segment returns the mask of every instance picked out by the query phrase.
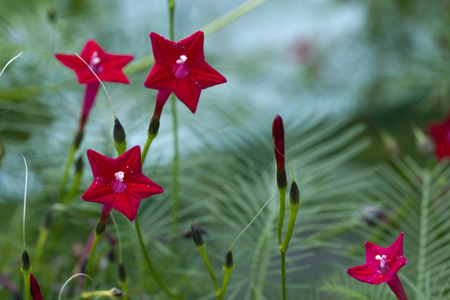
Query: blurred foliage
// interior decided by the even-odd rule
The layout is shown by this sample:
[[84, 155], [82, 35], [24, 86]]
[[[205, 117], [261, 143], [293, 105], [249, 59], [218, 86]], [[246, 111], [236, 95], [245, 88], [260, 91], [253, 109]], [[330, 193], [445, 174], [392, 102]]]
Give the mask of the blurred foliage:
[[[409, 262], [399, 274], [408, 295], [416, 295], [416, 299], [449, 299], [448, 183], [450, 179], [448, 163], [440, 163], [416, 150], [412, 126], [417, 126], [426, 132], [429, 121], [444, 117], [450, 110], [449, 96], [450, 4], [445, 0], [429, 1], [416, 0], [324, 1], [288, 0], [281, 5], [276, 1], [268, 1], [205, 40], [205, 53], [209, 63], [227, 77], [229, 83], [203, 92], [197, 114], [193, 115], [183, 106], [179, 105], [181, 160], [180, 228], [187, 230], [192, 219], [205, 230], [206, 249], [220, 282], [222, 278], [222, 265], [226, 250], [269, 198], [274, 197], [233, 249], [235, 265], [226, 299], [278, 299], [280, 290], [279, 257], [275, 231], [278, 203], [270, 130], [275, 113], [282, 114], [286, 128], [286, 152], [293, 165], [300, 188], [302, 205], [287, 260], [288, 299], [393, 299], [388, 287], [365, 285], [347, 276], [345, 269], [364, 262], [364, 241], [369, 240], [382, 246], [390, 244], [401, 231], [405, 232], [405, 256]], [[100, 212], [99, 205], [81, 201], [80, 197], [91, 181], [91, 171], [86, 162], [82, 183], [69, 206], [56, 205], [61, 175], [77, 125], [83, 88], [77, 84], [74, 75], [55, 60], [53, 54], [80, 51], [87, 39], [94, 37], [107, 52], [133, 54], [145, 67], [128, 73], [131, 85], [106, 84], [119, 118], [127, 133], [128, 145], [144, 144], [156, 93], [142, 86], [151, 64], [146, 59], [151, 53], [148, 32], [167, 33], [167, 9], [165, 1], [20, 0], [0, 2], [0, 66], [22, 50], [24, 55], [11, 64], [0, 79], [0, 141], [2, 146], [0, 176], [0, 224], [4, 229], [0, 235], [0, 299], [11, 299], [11, 290], [5, 286], [6, 279], [22, 292], [23, 284], [19, 268], [22, 245], [22, 205], [24, 170], [19, 150], [28, 158], [30, 174], [27, 223], [27, 243], [33, 264], [38, 233], [47, 213], [51, 211], [53, 228], [61, 224], [60, 234], [51, 233], [41, 262], [33, 266], [33, 273], [40, 282], [45, 299], [56, 299], [62, 284], [80, 268], [80, 256]], [[165, 107], [160, 132], [151, 148], [144, 169], [146, 175], [165, 188], [166, 193], [142, 201], [139, 216], [148, 250], [166, 285], [184, 294], [186, 299], [215, 299], [215, 294], [202, 261], [191, 240], [170, 232], [172, 149], [170, 107]], [[124, 246], [124, 254], [132, 299], [167, 299], [145, 269], [133, 225], [116, 213]], [[228, 12], [243, 1], [197, 1], [177, 1], [175, 36], [182, 38]], [[100, 92], [86, 128], [85, 138], [77, 155], [85, 158], [86, 149], [91, 148], [111, 157], [115, 155], [112, 138], [113, 120], [105, 96]], [[96, 289], [108, 289], [117, 285], [116, 233], [109, 224], [107, 237], [100, 244], [97, 257]], [[319, 28], [305, 34], [306, 23], [299, 21], [301, 14], [309, 14]], [[65, 299], [76, 298], [78, 281], [74, 280], [66, 289]], [[340, 32], [334, 30], [334, 15], [345, 28]]]

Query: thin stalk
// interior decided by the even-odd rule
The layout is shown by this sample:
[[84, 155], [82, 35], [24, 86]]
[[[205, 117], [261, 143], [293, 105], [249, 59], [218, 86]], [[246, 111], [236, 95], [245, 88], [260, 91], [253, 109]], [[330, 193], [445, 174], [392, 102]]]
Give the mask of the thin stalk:
[[93, 260], [98, 243], [103, 234], [100, 235], [98, 234], [94, 231], [94, 240], [93, 240], [88, 259], [86, 269], [86, 274], [91, 275], [92, 275], [92, 268]]
[[145, 247], [141, 233], [140, 227], [139, 224], [137, 216], [134, 221], [136, 228], [136, 230], [141, 248], [143, 254], [149, 270], [152, 275], [159, 286], [164, 292], [173, 297], [176, 297], [164, 284], [159, 276], [156, 271], [151, 262]]
[[64, 197], [66, 190], [66, 186], [69, 175], [70, 168], [72, 165], [74, 160], [75, 154], [78, 148], [79, 147], [74, 144], [72, 144], [68, 159], [66, 163], [62, 179], [59, 198], [61, 201]]
[[34, 261], [36, 266], [39, 266], [45, 244], [49, 234], [49, 229], [43, 226], [39, 228], [39, 234], [37, 243], [36, 248], [35, 257]]
[[278, 188], [280, 196], [280, 208], [278, 222], [277, 226], [278, 232], [278, 241], [280, 247], [282, 244], [282, 236], [281, 238], [282, 233], [282, 229], [284, 221], [285, 210], [286, 198], [286, 193], [287, 187], [286, 187], [282, 189]]
[[23, 272], [25, 287], [25, 299], [28, 300], [33, 300], [31, 296], [30, 276], [30, 272], [29, 271], [27, 272]]
[[286, 252], [284, 252], [280, 250], [281, 258], [281, 271], [282, 289], [282, 299], [285, 300], [286, 300], [286, 273], [285, 262]]
[[149, 149], [153, 141], [156, 136], [157, 135], [153, 135], [148, 132], [147, 133], [147, 140], [142, 152], [141, 159], [141, 165], [143, 165]]
[[65, 197], [62, 203], [65, 205], [69, 205], [71, 201], [74, 197], [78, 189], [83, 173], [84, 172], [76, 172], [75, 177], [70, 190]]
[[214, 286], [217, 294], [219, 291], [219, 290], [217, 282], [214, 271], [213, 270], [210, 263], [205, 250], [205, 245], [201, 245], [203, 246], [198, 246], [197, 248], [201, 255], [206, 265], [210, 276], [214, 284]]
[[223, 299], [224, 295], [225, 295], [226, 289], [228, 285], [233, 268], [229, 269], [224, 267], [224, 276], [222, 285], [221, 289], [217, 292], [217, 297], [219, 300]]
[[172, 233], [175, 234], [178, 229], [178, 214], [179, 200], [178, 196], [179, 188], [179, 151], [178, 128], [178, 124], [176, 108], [176, 97], [172, 94], [172, 106], [173, 128], [173, 135], [174, 141], [173, 145], [174, 149], [173, 168], [172, 197]]

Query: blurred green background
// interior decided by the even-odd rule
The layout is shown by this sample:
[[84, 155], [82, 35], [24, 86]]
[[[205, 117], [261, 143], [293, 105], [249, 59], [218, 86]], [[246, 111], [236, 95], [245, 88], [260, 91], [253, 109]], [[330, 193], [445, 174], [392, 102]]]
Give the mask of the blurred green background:
[[[387, 247], [402, 230], [412, 250], [416, 242], [422, 243], [402, 203], [389, 202], [390, 197], [400, 200], [407, 198], [401, 188], [379, 190], [397, 181], [411, 199], [423, 200], [422, 171], [429, 167], [437, 198], [448, 185], [447, 165], [435, 164], [432, 153], [422, 155], [417, 149], [412, 128], [417, 127], [427, 132], [429, 122], [445, 118], [449, 110], [450, 78], [450, 1], [397, 0], [340, 1], [326, 0], [248, 1], [256, 6], [237, 19], [213, 32], [208, 25], [243, 4], [243, 0], [177, 0], [175, 15], [176, 41], [206, 27], [205, 60], [227, 78], [227, 83], [203, 91], [196, 115], [178, 102], [181, 154], [180, 226], [187, 231], [192, 220], [205, 227], [209, 253], [218, 275], [227, 247], [268, 199], [276, 193], [271, 128], [276, 113], [283, 117], [286, 129], [286, 153], [293, 163], [296, 179], [300, 186], [304, 210], [299, 213], [299, 229], [290, 253], [288, 281], [292, 299], [349, 299], [350, 295], [321, 287], [335, 283], [370, 295], [378, 288], [347, 281], [345, 272], [331, 280], [330, 270], [341, 270], [364, 262], [363, 241], [370, 239]], [[56, 299], [61, 285], [74, 271], [78, 253], [99, 216], [100, 206], [81, 201], [80, 196], [93, 179], [86, 158], [84, 176], [77, 195], [68, 207], [56, 206], [61, 176], [78, 123], [84, 86], [78, 85], [74, 74], [55, 59], [53, 54], [80, 52], [86, 40], [94, 39], [108, 52], [136, 55], [126, 71], [131, 85], [105, 83], [117, 114], [126, 131], [129, 146], [145, 144], [147, 127], [153, 111], [156, 92], [142, 87], [151, 66], [145, 62], [152, 52], [148, 34], [152, 31], [168, 37], [168, 11], [166, 1], [21, 0], [0, 2], [0, 67], [20, 52], [24, 54], [9, 66], [0, 79], [0, 138], [4, 148], [0, 171], [0, 225], [4, 228], [0, 234], [0, 274], [21, 289], [20, 256], [22, 249], [22, 205], [25, 172], [19, 150], [26, 156], [30, 173], [28, 191], [27, 242], [32, 259], [38, 231], [49, 208], [56, 223], [64, 219], [63, 234], [58, 241], [50, 239], [41, 264], [33, 272], [41, 282], [45, 299]], [[160, 133], [152, 145], [144, 170], [145, 174], [165, 188], [166, 194], [142, 201], [139, 215], [149, 250], [161, 264], [158, 268], [167, 282], [186, 295], [186, 299], [214, 299], [213, 288], [202, 283], [209, 280], [192, 242], [170, 232], [170, 197], [172, 146], [170, 107], [166, 106], [162, 117]], [[277, 299], [279, 288], [279, 259], [272, 225], [277, 208], [276, 197], [236, 245], [236, 268], [229, 291], [230, 299]], [[122, 234], [134, 299], [166, 299], [142, 265], [134, 230], [127, 220], [116, 214]], [[112, 138], [113, 118], [104, 93], [100, 90], [85, 129], [85, 136], [77, 157], [92, 149], [111, 157], [115, 155]], [[114, 263], [106, 259], [110, 247], [104, 241], [97, 278], [97, 289], [108, 289], [116, 284]], [[11, 299], [11, 292], [0, 282], [0, 298]], [[439, 218], [446, 218], [448, 197], [444, 192], [444, 207], [439, 208]], [[448, 233], [434, 237], [448, 250]], [[390, 299], [389, 291], [382, 287], [378, 299]], [[410, 279], [415, 277], [415, 258], [410, 260]], [[388, 135], [397, 146], [393, 148], [382, 137]], [[400, 224], [410, 224], [410, 233]]]

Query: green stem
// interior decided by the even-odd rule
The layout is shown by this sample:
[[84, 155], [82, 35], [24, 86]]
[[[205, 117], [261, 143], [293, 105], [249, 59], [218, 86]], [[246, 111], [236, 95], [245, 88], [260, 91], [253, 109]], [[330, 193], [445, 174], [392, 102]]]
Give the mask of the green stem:
[[72, 166], [74, 159], [75, 154], [78, 148], [75, 144], [72, 144], [68, 159], [66, 164], [65, 167], [62, 179], [59, 198], [61, 201], [63, 198], [66, 190], [66, 186], [69, 175], [70, 167]]
[[168, 0], [169, 12], [169, 34], [170, 40], [174, 41], [174, 16], [175, 4], [175, 0]]
[[64, 199], [63, 202], [64, 205], [69, 205], [71, 201], [74, 197], [78, 189], [81, 179], [83, 175], [83, 172], [76, 172], [74, 180], [72, 186], [70, 190]]
[[28, 300], [32, 300], [31, 294], [30, 277], [30, 272], [28, 271], [22, 271], [24, 277], [25, 289], [25, 299]]
[[196, 247], [200, 253], [206, 265], [211, 278], [214, 284], [214, 286], [217, 294], [219, 291], [219, 290], [215, 275], [208, 258], [205, 249], [205, 245], [200, 246]]
[[176, 107], [176, 97], [172, 94], [172, 106], [173, 128], [173, 134], [174, 142], [173, 147], [174, 147], [173, 170], [173, 179], [172, 186], [173, 184], [172, 199], [172, 233], [175, 234], [178, 228], [178, 211], [179, 203], [178, 199], [179, 183], [179, 152], [178, 129], [178, 125]]
[[141, 165], [143, 165], [149, 149], [150, 147], [152, 142], [156, 136], [157, 135], [153, 135], [148, 132], [147, 133], [147, 140], [142, 153], [141, 160]]
[[287, 187], [286, 187], [282, 189], [278, 188], [280, 196], [280, 209], [278, 222], [277, 226], [278, 232], [278, 241], [280, 247], [282, 243], [282, 241], [281, 237], [284, 218], [285, 213], [286, 193]]
[[282, 299], [285, 300], [286, 298], [286, 284], [285, 263], [285, 258], [288, 247], [292, 236], [295, 224], [296, 217], [300, 206], [300, 203], [294, 204], [291, 203], [293, 202], [289, 202], [289, 222], [284, 241], [280, 247], [281, 260], [281, 264], [282, 290]]
[[93, 240], [88, 259], [86, 269], [86, 274], [92, 276], [92, 269], [93, 259], [95, 254], [96, 248], [100, 239], [103, 234], [100, 235], [98, 234], [94, 231], [94, 240]]
[[234, 268], [228, 268], [224, 267], [224, 276], [221, 289], [217, 292], [217, 297], [219, 300], [223, 299], [224, 296], [230, 279], [231, 274]]
[[285, 300], [286, 300], [286, 274], [285, 270], [286, 270], [285, 266], [285, 262], [286, 252], [280, 251], [281, 257], [281, 271], [282, 289], [282, 299]]
[[157, 273], [151, 262], [147, 252], [143, 241], [139, 224], [137, 216], [134, 221], [136, 228], [136, 230], [141, 248], [143, 254], [148, 268], [150, 272], [161, 289], [169, 295], [173, 297], [176, 297], [164, 284]]
[[86, 299], [94, 297], [97, 297], [94, 299], [96, 299], [103, 296], [104, 297], [113, 298], [117, 298], [117, 294], [121, 295], [120, 294], [116, 288], [112, 288], [111, 290], [104, 290], [88, 292], [83, 292], [81, 295], [81, 299]]

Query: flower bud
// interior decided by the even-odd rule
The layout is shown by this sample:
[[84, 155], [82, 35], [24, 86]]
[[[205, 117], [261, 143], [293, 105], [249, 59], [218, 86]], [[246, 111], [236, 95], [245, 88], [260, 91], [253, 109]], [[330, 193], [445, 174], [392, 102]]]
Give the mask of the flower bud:
[[191, 222], [191, 231], [193, 240], [196, 246], [196, 247], [200, 247], [200, 246], [204, 245], [204, 240], [203, 242], [202, 236], [200, 230], [197, 225], [193, 222]]
[[114, 143], [116, 149], [120, 156], [122, 154], [126, 151], [126, 135], [123, 127], [118, 119], [119, 118], [115, 118], [115, 122], [113, 131]]
[[96, 227], [95, 231], [96, 235], [102, 235], [104, 232], [106, 228], [106, 223], [100, 222], [98, 222], [96, 226]]
[[22, 259], [21, 268], [23, 271], [27, 271], [30, 272], [31, 270], [31, 264], [29, 255], [27, 251], [28, 250], [24, 250], [22, 254]]
[[300, 199], [300, 194], [298, 186], [294, 180], [291, 185], [289, 202], [289, 206], [292, 208], [297, 209], [299, 208], [301, 204]]
[[224, 265], [224, 268], [227, 269], [233, 269], [234, 267], [233, 256], [231, 250], [228, 250], [226, 254]]
[[284, 157], [285, 151], [284, 128], [282, 119], [278, 114], [274, 120], [272, 130], [273, 142], [276, 161], [277, 169], [277, 185], [279, 189], [285, 189], [287, 186], [287, 182], [285, 168], [285, 159]]

